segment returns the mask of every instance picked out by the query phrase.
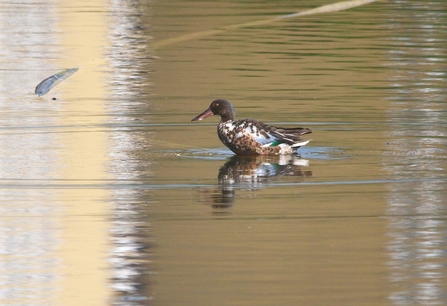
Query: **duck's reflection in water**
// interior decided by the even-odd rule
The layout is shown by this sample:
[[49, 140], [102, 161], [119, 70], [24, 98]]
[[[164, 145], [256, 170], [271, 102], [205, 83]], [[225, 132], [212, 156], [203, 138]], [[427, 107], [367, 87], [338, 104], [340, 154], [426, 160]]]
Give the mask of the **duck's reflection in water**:
[[282, 176], [308, 177], [313, 175], [311, 170], [302, 170], [309, 165], [308, 160], [303, 159], [297, 155], [285, 155], [283, 156], [232, 156], [220, 169], [218, 175], [219, 188], [212, 194], [211, 202], [213, 208], [227, 208], [233, 206], [235, 202], [236, 194], [236, 189], [245, 189], [252, 190], [261, 188], [265, 188], [267, 184], [272, 183], [272, 179]]

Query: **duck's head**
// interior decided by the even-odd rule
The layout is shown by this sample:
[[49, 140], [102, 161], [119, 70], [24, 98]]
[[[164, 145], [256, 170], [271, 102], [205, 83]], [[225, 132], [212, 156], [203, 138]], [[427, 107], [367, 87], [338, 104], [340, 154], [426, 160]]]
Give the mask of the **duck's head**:
[[216, 99], [218, 100], [214, 100], [210, 105], [209, 108], [202, 113], [191, 120], [192, 121], [199, 121], [211, 116], [216, 115], [220, 115], [221, 117], [221, 121], [225, 122], [229, 120], [234, 120], [235, 115], [235, 111], [233, 106], [228, 100], [222, 99]]

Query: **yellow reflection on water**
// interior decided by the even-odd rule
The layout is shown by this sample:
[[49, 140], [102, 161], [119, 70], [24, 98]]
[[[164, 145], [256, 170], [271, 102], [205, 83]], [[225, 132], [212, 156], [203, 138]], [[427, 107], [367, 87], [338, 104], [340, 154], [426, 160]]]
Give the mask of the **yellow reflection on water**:
[[108, 192], [102, 188], [90, 188], [85, 184], [100, 182], [108, 178], [105, 168], [108, 158], [107, 154], [109, 145], [106, 133], [99, 128], [104, 121], [104, 99], [106, 95], [104, 88], [105, 78], [102, 68], [106, 64], [102, 53], [107, 44], [106, 15], [96, 8], [106, 8], [106, 1], [99, 0], [86, 2], [79, 1], [61, 2], [59, 8], [60, 16], [60, 43], [65, 49], [65, 57], [61, 59], [60, 66], [65, 68], [80, 67], [79, 72], [63, 84], [64, 95], [59, 98], [57, 102], [62, 104], [65, 115], [60, 116], [60, 124], [70, 127], [68, 131], [59, 135], [62, 148], [60, 159], [63, 167], [61, 177], [74, 184], [60, 191], [59, 195], [66, 204], [65, 214], [63, 214], [61, 234], [63, 243], [60, 250], [62, 261], [62, 284], [60, 305], [103, 305], [108, 298], [108, 281], [110, 277], [106, 257], [109, 225], [103, 220], [109, 214], [108, 199]]

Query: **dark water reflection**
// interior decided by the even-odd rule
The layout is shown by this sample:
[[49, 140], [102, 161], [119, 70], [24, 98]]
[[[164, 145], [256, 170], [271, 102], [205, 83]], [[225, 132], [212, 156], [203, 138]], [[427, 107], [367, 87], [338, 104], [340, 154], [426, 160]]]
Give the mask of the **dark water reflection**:
[[[315, 194], [305, 193], [307, 202], [321, 205], [330, 198], [331, 206], [323, 206], [327, 212], [334, 211], [333, 217], [351, 213], [364, 214], [366, 207], [385, 205], [384, 209], [371, 213], [379, 218], [386, 217], [382, 245], [387, 250], [386, 259], [374, 263], [376, 273], [385, 272], [388, 276], [380, 281], [378, 294], [387, 297], [369, 299], [372, 304], [411, 304], [418, 303], [441, 304], [445, 302], [445, 274], [446, 253], [443, 247], [446, 229], [442, 221], [445, 217], [445, 144], [445, 69], [446, 61], [443, 44], [446, 15], [439, 1], [410, 4], [405, 1], [395, 1], [356, 10], [359, 18], [354, 18], [349, 11], [324, 17], [312, 17], [299, 21], [287, 21], [275, 27], [252, 28], [173, 46], [157, 53], [162, 55], [156, 65], [170, 74], [160, 71], [156, 78], [159, 86], [156, 92], [170, 101], [171, 106], [159, 105], [161, 109], [171, 113], [170, 120], [181, 121], [185, 111], [182, 106], [186, 103], [206, 105], [210, 97], [223, 96], [240, 101], [238, 109], [241, 114], [292, 124], [289, 114], [291, 107], [301, 112], [298, 120], [307, 120], [319, 136], [313, 145], [325, 144], [341, 150], [348, 159], [326, 162], [310, 159], [311, 167], [296, 169], [294, 182], [311, 179], [313, 183], [333, 183], [339, 192], [316, 187]], [[243, 207], [248, 203], [257, 205], [257, 213], [263, 212], [270, 217], [278, 213], [270, 206], [270, 216], [259, 203], [268, 203], [286, 207], [284, 203], [296, 198], [291, 191], [271, 182], [284, 183], [287, 176], [274, 175], [282, 172], [270, 168], [267, 163], [232, 158], [222, 166], [213, 165], [218, 171], [218, 188], [202, 189], [200, 199], [217, 207], [233, 208], [238, 216], [250, 217]], [[195, 136], [188, 142], [199, 147], [216, 136], [214, 128], [207, 133], [194, 127]], [[372, 231], [363, 237], [366, 248], [375, 247], [367, 242], [374, 240], [372, 232], [379, 232], [379, 222], [371, 221], [362, 225]], [[331, 304], [350, 304], [356, 299], [348, 294], [332, 295]], [[181, 34], [181, 18], [174, 25], [163, 24], [172, 35]], [[362, 209], [345, 211], [340, 210], [345, 203], [362, 203]], [[340, 182], [360, 184], [360, 193], [351, 191], [351, 187], [340, 187]], [[363, 279], [373, 285], [380, 277], [365, 273]], [[293, 301], [320, 301], [324, 299], [308, 293], [308, 299]], [[174, 273], [178, 278], [200, 276], [193, 273]], [[382, 185], [385, 191], [374, 191], [377, 187], [368, 187], [366, 182]], [[168, 88], [174, 82], [178, 91], [171, 93]], [[309, 234], [316, 242], [323, 237]], [[162, 246], [159, 254], [169, 255]], [[340, 274], [350, 273], [347, 266]], [[183, 59], [177, 65], [171, 59]], [[162, 261], [168, 271], [169, 261]], [[194, 84], [200, 84], [200, 92], [196, 90]], [[275, 200], [267, 201], [272, 192]], [[357, 255], [361, 257], [366, 254], [358, 250]], [[206, 170], [202, 177], [211, 177]], [[342, 245], [342, 238], [334, 243]], [[190, 211], [184, 208], [178, 213]], [[235, 199], [241, 202], [234, 206]], [[270, 103], [276, 100], [274, 108]]]
[[227, 161], [219, 170], [218, 177], [218, 181], [219, 187], [218, 192], [214, 192], [211, 199], [209, 200], [214, 208], [226, 208], [234, 205], [236, 198], [236, 190], [241, 188], [246, 189], [251, 189], [266, 188], [271, 181], [276, 177], [287, 176], [301, 177], [312, 176], [312, 170], [303, 170], [304, 167], [308, 166], [308, 161], [297, 156], [292, 155], [290, 156], [264, 156], [252, 157], [234, 156]]

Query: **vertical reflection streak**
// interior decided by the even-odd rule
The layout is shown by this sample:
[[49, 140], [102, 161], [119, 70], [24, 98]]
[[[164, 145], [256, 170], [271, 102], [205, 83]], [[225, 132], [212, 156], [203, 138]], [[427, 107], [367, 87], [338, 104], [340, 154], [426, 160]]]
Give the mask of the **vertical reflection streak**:
[[[395, 72], [390, 82], [390, 106], [388, 112], [390, 131], [389, 154], [384, 157], [384, 166], [393, 178], [433, 178], [444, 176], [447, 171], [445, 141], [447, 135], [445, 124], [447, 118], [445, 103], [439, 103], [447, 99], [446, 78], [447, 55], [442, 42], [447, 32], [444, 24], [447, 17], [445, 6], [438, 2], [418, 2], [411, 4], [407, 1], [398, 1], [410, 9], [413, 15], [410, 21], [407, 16], [393, 15], [388, 28], [394, 32], [391, 41], [394, 51], [389, 52], [389, 67]], [[389, 218], [390, 240], [388, 247], [390, 258], [391, 280], [394, 289], [389, 298], [395, 305], [445, 305], [447, 298], [445, 288], [447, 269], [447, 228], [442, 219], [447, 214], [447, 188], [442, 181], [431, 180], [408, 184], [390, 184], [389, 206], [388, 211]]]
[[[147, 51], [149, 38], [145, 30], [148, 21], [143, 19], [150, 8], [149, 4], [143, 3], [118, 0], [113, 0], [111, 4], [111, 12], [109, 36], [111, 43], [111, 48], [108, 52], [108, 60], [112, 68], [110, 81], [112, 90], [112, 95], [109, 100], [108, 107], [116, 126], [111, 133], [111, 139], [112, 143], [110, 155], [112, 159], [110, 170], [116, 180], [130, 185], [150, 175], [151, 160], [141, 159], [140, 152], [151, 146], [148, 139], [152, 133], [136, 130], [135, 123], [141, 120], [150, 111], [150, 107], [147, 103], [149, 82], [149, 68], [151, 57]], [[149, 261], [149, 226], [146, 220], [145, 208], [151, 201], [150, 196], [144, 196], [138, 189], [132, 188], [114, 190], [113, 214], [111, 231], [113, 250], [110, 259], [113, 271], [112, 288], [116, 294], [113, 305], [146, 305], [151, 298], [147, 288], [147, 280], [142, 279], [149, 273], [147, 265]]]

